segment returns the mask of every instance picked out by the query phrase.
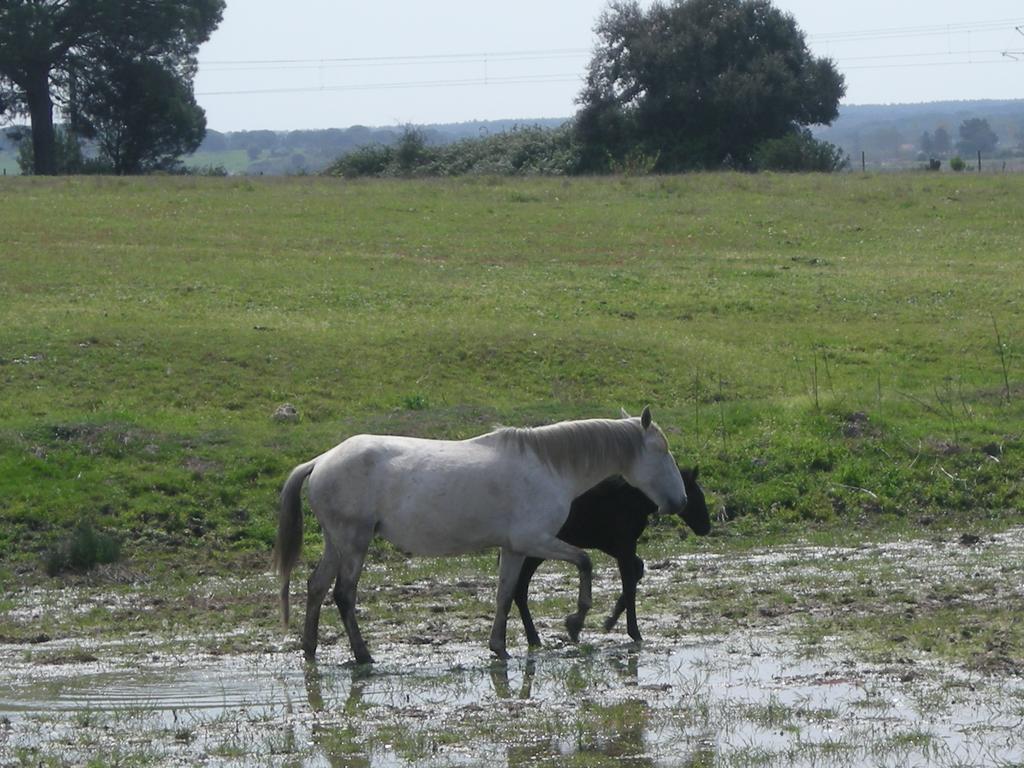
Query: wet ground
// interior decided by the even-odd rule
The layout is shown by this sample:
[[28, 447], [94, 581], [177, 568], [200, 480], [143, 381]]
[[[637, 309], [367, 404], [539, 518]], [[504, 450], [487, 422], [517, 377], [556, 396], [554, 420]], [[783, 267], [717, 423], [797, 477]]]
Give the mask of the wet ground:
[[600, 613], [614, 602], [616, 582], [607, 562], [600, 563], [594, 615], [581, 645], [568, 643], [559, 621], [571, 598], [569, 572], [545, 566], [534, 583], [535, 617], [547, 646], [526, 654], [520, 634], [512, 637], [510, 663], [491, 661], [486, 651], [493, 560], [374, 564], [364, 580], [363, 630], [378, 661], [372, 668], [353, 667], [335, 615], [324, 610], [319, 664], [303, 663], [295, 629], [285, 636], [277, 627], [271, 574], [201, 578], [175, 588], [140, 578], [127, 585], [96, 582], [59, 589], [44, 585], [4, 595], [0, 652], [0, 765], [270, 765], [391, 766], [424, 765], [589, 765], [684, 766], [779, 765], [1006, 766], [1024, 763], [1024, 666], [1016, 628], [1024, 601], [1024, 529], [973, 540], [952, 534], [937, 539], [843, 548], [800, 547], [651, 558], [639, 595], [643, 644], [629, 643], [623, 629], [600, 633]]

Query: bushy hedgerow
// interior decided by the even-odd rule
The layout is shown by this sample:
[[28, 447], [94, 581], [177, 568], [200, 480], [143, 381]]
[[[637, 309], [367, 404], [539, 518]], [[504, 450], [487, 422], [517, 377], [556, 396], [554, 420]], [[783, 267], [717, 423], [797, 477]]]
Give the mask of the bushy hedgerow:
[[755, 148], [751, 160], [753, 170], [760, 171], [811, 172], [834, 172], [848, 166], [849, 159], [840, 148], [826, 141], [815, 139], [808, 128], [792, 132], [780, 138], [766, 140]]
[[468, 175], [566, 175], [578, 171], [579, 152], [570, 126], [549, 129], [533, 126], [516, 128], [503, 133], [463, 140], [444, 146], [429, 146], [419, 131], [408, 127], [395, 145], [376, 145], [366, 146], [341, 157], [325, 170], [324, 174], [349, 178], [364, 177], [438, 177]]

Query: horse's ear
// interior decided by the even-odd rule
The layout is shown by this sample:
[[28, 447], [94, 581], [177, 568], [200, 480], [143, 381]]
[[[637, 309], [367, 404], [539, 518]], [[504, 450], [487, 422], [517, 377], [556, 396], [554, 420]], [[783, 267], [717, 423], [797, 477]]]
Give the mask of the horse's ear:
[[692, 472], [692, 478], [695, 482], [698, 478], [699, 474], [699, 465], [694, 465]]
[[625, 419], [631, 418], [630, 417], [630, 416], [626, 410], [624, 408], [620, 407], [620, 418]]
[[652, 418], [649, 406], [645, 406], [641, 415], [641, 424], [645, 430], [650, 427], [652, 422]]

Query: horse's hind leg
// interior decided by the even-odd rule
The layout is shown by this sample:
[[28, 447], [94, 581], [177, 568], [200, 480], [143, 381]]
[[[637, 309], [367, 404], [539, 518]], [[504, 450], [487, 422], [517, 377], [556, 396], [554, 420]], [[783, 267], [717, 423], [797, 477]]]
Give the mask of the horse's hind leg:
[[638, 642], [642, 639], [638, 626], [636, 615], [636, 597], [637, 585], [643, 575], [644, 569], [643, 561], [633, 553], [629, 553], [617, 558], [622, 586], [622, 591], [617, 601], [614, 609], [604, 623], [604, 627], [607, 632], [612, 629], [624, 611], [627, 615], [627, 632], [632, 639]]
[[626, 610], [626, 598], [624, 588], [618, 598], [612, 612], [606, 619], [603, 626], [604, 626], [605, 631], [609, 631], [614, 627], [622, 613]]
[[524, 556], [503, 548], [500, 556], [499, 575], [496, 604], [496, 612], [489, 643], [490, 650], [500, 659], [509, 659], [506, 644], [507, 619], [517, 587], [524, 560]]
[[307, 583], [307, 607], [303, 635], [302, 646], [306, 659], [310, 661], [314, 660], [318, 642], [318, 629], [321, 607], [338, 569], [338, 559], [336, 551], [329, 541], [325, 541], [324, 553], [309, 579]]
[[356, 618], [357, 586], [372, 535], [372, 530], [367, 533], [353, 534], [348, 538], [345, 552], [341, 555], [333, 597], [348, 635], [351, 649], [358, 664], [372, 664], [373, 660], [363, 639]]
[[565, 622], [570, 639], [574, 642], [578, 642], [585, 618], [592, 604], [591, 588], [592, 578], [592, 564], [588, 555], [579, 549], [581, 557], [574, 561], [578, 567], [580, 578], [580, 583], [577, 607], [577, 612], [566, 617]]

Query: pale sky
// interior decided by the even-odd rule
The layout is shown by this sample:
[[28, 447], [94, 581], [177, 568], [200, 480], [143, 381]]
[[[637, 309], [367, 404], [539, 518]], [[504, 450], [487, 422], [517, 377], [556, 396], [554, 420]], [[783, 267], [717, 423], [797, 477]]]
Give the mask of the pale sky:
[[[593, 24], [607, 4], [604, 0], [522, 0], [500, 3], [472, 0], [350, 2], [346, 0], [228, 0], [223, 22], [200, 52], [200, 70], [195, 82], [196, 98], [205, 109], [211, 130], [322, 128], [571, 116], [594, 43]], [[775, 6], [794, 15], [815, 54], [833, 57], [847, 81], [846, 104], [866, 104], [1024, 97], [1024, 0], [930, 0], [926, 2], [882, 1], [776, 0]], [[1016, 60], [1002, 55], [1004, 51], [1019, 52]]]

